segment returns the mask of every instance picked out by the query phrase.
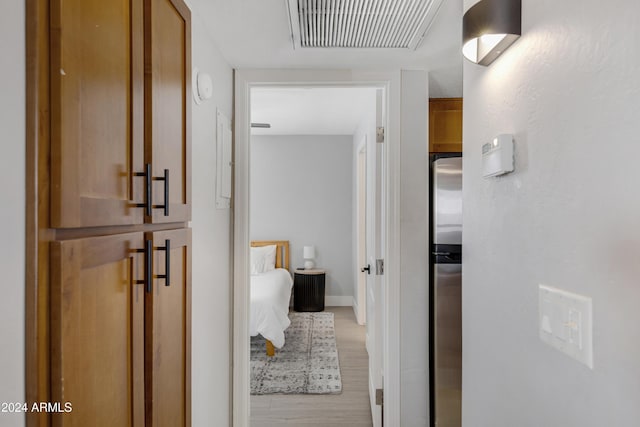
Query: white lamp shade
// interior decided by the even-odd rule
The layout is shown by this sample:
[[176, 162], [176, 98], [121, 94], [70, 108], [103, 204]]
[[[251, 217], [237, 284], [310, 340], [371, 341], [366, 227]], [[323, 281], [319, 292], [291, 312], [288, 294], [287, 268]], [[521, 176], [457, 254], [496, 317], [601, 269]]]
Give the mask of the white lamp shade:
[[306, 259], [311, 259], [315, 258], [315, 247], [313, 246], [304, 246], [303, 249], [303, 258]]

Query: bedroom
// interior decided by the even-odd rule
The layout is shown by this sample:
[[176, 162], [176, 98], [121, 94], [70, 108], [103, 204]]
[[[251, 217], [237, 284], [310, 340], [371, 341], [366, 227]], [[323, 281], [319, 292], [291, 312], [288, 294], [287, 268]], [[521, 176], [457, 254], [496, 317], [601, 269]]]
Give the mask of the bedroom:
[[[249, 222], [252, 246], [271, 245], [276, 240], [286, 240], [289, 252], [277, 252], [278, 258], [289, 259], [289, 271], [295, 279], [283, 284], [287, 304], [283, 304], [282, 287], [279, 295], [280, 303], [276, 323], [287, 339], [265, 320], [264, 309], [258, 309], [254, 294], [262, 294], [265, 284], [254, 282], [276, 272], [257, 274], [253, 262], [250, 335], [264, 331], [265, 338], [274, 336], [275, 356], [271, 358], [265, 354], [264, 337], [252, 338], [252, 368], [251, 424], [260, 425], [282, 419], [299, 422], [345, 420], [361, 425], [370, 425], [371, 419], [368, 395], [368, 355], [365, 346], [365, 295], [357, 285], [362, 274], [358, 261], [358, 213], [363, 211], [357, 207], [358, 153], [366, 149], [367, 138], [375, 148], [376, 92], [375, 88], [255, 88], [251, 93], [250, 190]], [[339, 362], [336, 366], [339, 380], [326, 385], [312, 383], [303, 392], [293, 384], [257, 383], [256, 377], [264, 378], [267, 365], [277, 364], [279, 357], [286, 359], [293, 357], [289, 352], [296, 342], [297, 319], [326, 315], [335, 316], [335, 332]], [[332, 366], [332, 355], [310, 363], [322, 371]], [[323, 273], [324, 292], [318, 290], [318, 277], [315, 271]], [[284, 368], [289, 379], [294, 377], [295, 363]], [[311, 286], [315, 295], [305, 294], [301, 288]], [[269, 370], [269, 378], [278, 375]], [[316, 317], [315, 325], [324, 322]], [[310, 334], [324, 333], [313, 329]], [[358, 310], [361, 324], [356, 321]], [[312, 345], [310, 353], [317, 353]]]

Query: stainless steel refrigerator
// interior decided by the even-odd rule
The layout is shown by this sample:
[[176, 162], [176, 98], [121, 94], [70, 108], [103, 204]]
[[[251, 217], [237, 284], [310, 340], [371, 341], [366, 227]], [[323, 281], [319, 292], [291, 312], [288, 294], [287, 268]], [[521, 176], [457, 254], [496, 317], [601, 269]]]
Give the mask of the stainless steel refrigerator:
[[461, 268], [462, 226], [462, 158], [460, 152], [432, 155], [431, 168], [431, 226], [430, 285], [430, 390], [431, 425], [438, 427], [461, 427], [462, 365]]

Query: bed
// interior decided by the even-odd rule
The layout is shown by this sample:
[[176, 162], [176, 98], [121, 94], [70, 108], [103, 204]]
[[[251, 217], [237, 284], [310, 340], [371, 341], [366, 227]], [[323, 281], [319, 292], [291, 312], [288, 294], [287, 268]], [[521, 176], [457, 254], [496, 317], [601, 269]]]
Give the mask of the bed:
[[[266, 352], [268, 356], [273, 356], [276, 348], [281, 348], [284, 344], [284, 332], [290, 324], [288, 313], [293, 281], [289, 270], [289, 241], [252, 241], [250, 287], [250, 316], [249, 331], [251, 336], [262, 335], [266, 341]], [[273, 246], [275, 246], [275, 254], [273, 254]]]

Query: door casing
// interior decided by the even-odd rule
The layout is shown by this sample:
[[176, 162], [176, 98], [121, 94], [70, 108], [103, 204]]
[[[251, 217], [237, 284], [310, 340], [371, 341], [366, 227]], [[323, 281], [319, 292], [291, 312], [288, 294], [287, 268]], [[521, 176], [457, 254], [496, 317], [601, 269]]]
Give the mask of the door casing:
[[[248, 427], [250, 418], [249, 319], [249, 246], [250, 239], [249, 220], [249, 181], [250, 93], [253, 87], [369, 87], [382, 89], [384, 93], [386, 117], [384, 151], [385, 201], [385, 266], [384, 279], [386, 283], [400, 284], [400, 143], [400, 106], [401, 74], [400, 70], [389, 72], [342, 70], [273, 70], [236, 70], [234, 74], [235, 85], [234, 210], [234, 275], [233, 298], [233, 345], [231, 357], [233, 361], [232, 426], [237, 427]], [[385, 309], [383, 315], [383, 369], [385, 393], [384, 425], [400, 425], [400, 286], [384, 286]]]

